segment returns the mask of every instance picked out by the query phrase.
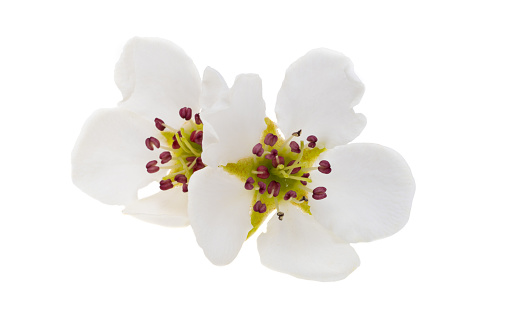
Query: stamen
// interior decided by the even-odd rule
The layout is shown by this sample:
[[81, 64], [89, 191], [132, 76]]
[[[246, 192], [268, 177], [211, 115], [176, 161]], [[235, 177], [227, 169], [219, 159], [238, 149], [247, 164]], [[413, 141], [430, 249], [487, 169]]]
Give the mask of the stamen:
[[182, 187], [182, 191], [185, 193], [188, 192], [188, 184], [186, 183], [184, 183]]
[[258, 178], [265, 179], [269, 178], [270, 174], [267, 167], [263, 165], [261, 165], [257, 167], [257, 171], [252, 171], [252, 173], [256, 174]]
[[156, 128], [160, 131], [163, 131], [166, 127], [164, 125], [164, 121], [160, 120], [162, 119], [156, 118], [154, 119]]
[[153, 137], [150, 137], [146, 139], [145, 142], [146, 147], [150, 150], [154, 150], [154, 148], [160, 148], [160, 142], [157, 138]]
[[323, 161], [320, 161], [318, 169], [321, 173], [326, 174], [328, 174], [332, 172], [331, 166], [329, 162], [325, 160], [321, 160]]
[[265, 156], [265, 158], [271, 160], [275, 159], [278, 155], [278, 150], [274, 149], [272, 149], [269, 154]]
[[[293, 168], [291, 172], [290, 173], [290, 174], [294, 174], [298, 173], [301, 169], [301, 167], [295, 167], [297, 168]], [[292, 166], [295, 162], [295, 160], [293, 160], [288, 163], [288, 167]]]
[[259, 200], [254, 204], [253, 209], [254, 211], [260, 213], [265, 213], [266, 211], [266, 205], [264, 204]]
[[313, 190], [313, 194], [312, 195], [313, 199], [318, 200], [319, 200], [323, 199], [327, 197], [326, 190], [328, 190], [324, 187], [318, 187]]
[[173, 184], [170, 178], [166, 180], [161, 180], [160, 183], [160, 189], [163, 190], [167, 190], [173, 188]]
[[265, 183], [261, 181], [258, 181], [259, 191], [258, 189], [259, 194], [264, 194], [266, 190], [267, 187]]
[[273, 160], [272, 158], [272, 165], [275, 169], [276, 168], [279, 166], [284, 166], [284, 162], [285, 162], [284, 158], [281, 156], [277, 155]]
[[174, 178], [175, 181], [181, 183], [186, 184], [187, 182], [187, 177], [185, 175], [181, 174], [177, 174]]
[[290, 146], [291, 150], [293, 153], [297, 153], [297, 154], [301, 153], [300, 145], [297, 142], [293, 141], [291, 143], [290, 141]]
[[265, 136], [264, 143], [270, 146], [274, 146], [278, 140], [278, 137], [275, 135], [271, 133], [269, 133]]
[[202, 120], [201, 120], [199, 112], [198, 114], [197, 112], [194, 116], [195, 122], [198, 126], [199, 125], [203, 124]]
[[284, 196], [284, 200], [286, 201], [292, 199], [290, 198], [295, 198], [297, 197], [297, 193], [294, 191], [293, 190], [289, 190]]
[[201, 154], [195, 150], [191, 144], [190, 144], [189, 140], [183, 138], [187, 137], [187, 135], [185, 133], [184, 128], [181, 128], [182, 137], [183, 139], [181, 143], [181, 148], [183, 144], [184, 145], [189, 149], [189, 151], [187, 150], [185, 151], [191, 154], [193, 154], [199, 157]]
[[172, 160], [172, 156], [170, 152], [168, 151], [163, 151], [159, 156], [160, 159], [162, 164], [165, 164]]
[[180, 117], [188, 121], [191, 119], [192, 115], [192, 109], [187, 107], [184, 107], [180, 109], [179, 112]]
[[160, 167], [156, 166], [158, 161], [154, 160], [152, 161], [151, 161], [146, 164], [146, 168], [148, 173], [155, 173], [159, 171], [160, 169]]
[[192, 132], [190, 136], [190, 141], [200, 145], [202, 145], [203, 137], [203, 131], [196, 131], [196, 130]]
[[264, 151], [263, 147], [261, 143], [259, 143], [255, 145], [252, 150], [252, 153], [257, 156], [260, 157], [263, 155]]
[[317, 137], [313, 135], [311, 135], [307, 137], [307, 141], [309, 141], [308, 147], [313, 148], [316, 146], [316, 142], [318, 141]]
[[255, 182], [253, 178], [251, 177], [249, 177], [246, 181], [244, 186], [246, 190], [250, 190], [254, 189], [254, 187], [253, 183]]
[[[310, 174], [309, 173], [305, 173], [300, 177], [305, 178], [309, 178]], [[306, 186], [308, 182], [306, 181], [301, 180], [300, 182], [304, 185]]]
[[268, 186], [267, 191], [269, 194], [275, 197], [276, 197], [279, 195], [280, 189], [281, 186], [279, 182], [275, 181], [271, 181]]

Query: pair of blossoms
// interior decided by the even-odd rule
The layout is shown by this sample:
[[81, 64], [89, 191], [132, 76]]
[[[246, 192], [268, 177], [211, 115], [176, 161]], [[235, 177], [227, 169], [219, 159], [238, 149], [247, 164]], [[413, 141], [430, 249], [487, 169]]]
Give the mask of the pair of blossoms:
[[[192, 60], [177, 46], [165, 39], [135, 38], [127, 43], [115, 70], [115, 80], [124, 97], [117, 108], [97, 110], [85, 123], [72, 154], [72, 175], [74, 183], [88, 194], [104, 203], [126, 206], [123, 212], [146, 221], [173, 227], [191, 225], [198, 243], [209, 260], [216, 265], [225, 265], [234, 260], [243, 244], [269, 216], [267, 231], [258, 236], [257, 245], [262, 263], [272, 269], [305, 279], [331, 281], [343, 279], [359, 266], [360, 261], [350, 243], [370, 241], [392, 235], [405, 225], [409, 217], [415, 186], [409, 167], [398, 153], [381, 145], [360, 143], [347, 144], [359, 135], [366, 123], [365, 117], [352, 109], [361, 99], [364, 87], [354, 72], [350, 60], [341, 54], [325, 49], [312, 50], [290, 66], [278, 95], [276, 107], [277, 125], [266, 117], [260, 77], [251, 73], [239, 75], [230, 89], [217, 71], [209, 67], [204, 71], [202, 81]], [[161, 190], [149, 197], [138, 199], [138, 190], [156, 180]]]

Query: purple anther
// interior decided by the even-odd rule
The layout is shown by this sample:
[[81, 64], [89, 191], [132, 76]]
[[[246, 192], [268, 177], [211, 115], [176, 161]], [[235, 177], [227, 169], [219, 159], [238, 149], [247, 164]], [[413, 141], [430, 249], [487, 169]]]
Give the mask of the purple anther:
[[195, 172], [202, 169], [206, 167], [206, 166], [202, 161], [201, 157], [197, 157], [199, 158], [196, 158], [196, 162], [194, 167], [193, 168], [193, 172]]
[[[305, 178], [309, 178], [310, 174], [308, 173], [304, 173], [301, 177]], [[307, 185], [307, 181], [301, 181], [303, 180], [299, 181], [304, 185], [306, 186]]]
[[300, 146], [297, 142], [293, 141], [292, 142], [291, 141], [289, 145], [290, 147], [292, 152], [299, 154], [301, 152], [300, 147]]
[[267, 209], [266, 210], [266, 205], [261, 202], [262, 201], [258, 201], [254, 204], [253, 209], [254, 211], [260, 213], [265, 213]]
[[284, 161], [284, 157], [277, 155], [279, 156], [277, 156], [273, 159], [272, 160], [272, 164], [274, 168], [277, 168], [279, 164], [284, 165], [285, 159]]
[[146, 147], [150, 150], [154, 150], [154, 148], [160, 148], [160, 142], [157, 138], [153, 137], [150, 137], [146, 139], [145, 142]]
[[264, 143], [270, 146], [274, 146], [278, 140], [278, 137], [275, 135], [271, 133], [268, 133], [265, 138], [264, 141]]
[[258, 166], [257, 171], [261, 173], [258, 173], [257, 176], [258, 178], [265, 179], [269, 178], [270, 174], [267, 167], [263, 165], [259, 165], [261, 166]]
[[166, 180], [161, 180], [159, 184], [160, 184], [160, 189], [163, 190], [167, 190], [173, 188], [173, 184], [170, 178]]
[[257, 156], [260, 157], [263, 155], [264, 151], [263, 147], [261, 143], [259, 143], [255, 145], [252, 150], [252, 153]]
[[146, 164], [146, 168], [148, 173], [155, 173], [159, 171], [161, 169], [157, 166], [156, 166], [158, 162], [156, 160], [152, 160]]
[[320, 161], [318, 169], [321, 173], [326, 174], [328, 174], [332, 172], [331, 166], [329, 162], [325, 160], [321, 160], [323, 161]]
[[180, 109], [179, 112], [180, 117], [188, 121], [191, 119], [192, 115], [192, 109], [187, 107], [184, 107]]
[[[301, 167], [297, 167], [293, 169], [292, 170], [290, 174], [294, 174], [298, 173], [301, 169]], [[295, 160], [293, 160], [289, 162], [287, 166], [289, 167], [293, 165], [295, 162]]]
[[186, 184], [187, 182], [187, 177], [183, 174], [177, 174], [174, 178], [174, 179], [176, 182]]
[[268, 186], [267, 188], [267, 192], [275, 197], [276, 197], [279, 195], [280, 187], [281, 186], [279, 182], [275, 181], [271, 181]]
[[180, 145], [177, 140], [176, 136], [173, 136], [173, 140], [172, 147], [174, 149], [180, 149]]
[[195, 122], [197, 125], [201, 125], [203, 123], [200, 117], [200, 114], [198, 113], [197, 112], [194, 116]]
[[275, 149], [274, 149], [270, 151], [271, 152], [264, 157], [267, 159], [272, 160], [276, 157], [278, 156], [278, 151]]
[[182, 187], [182, 191], [185, 193], [188, 192], [188, 184], [186, 183], [184, 183]]
[[289, 190], [284, 196], [284, 200], [290, 200], [291, 198], [295, 198], [297, 197], [297, 193], [295, 191], [291, 190]]
[[193, 131], [190, 136], [190, 141], [191, 141], [197, 144], [202, 145], [203, 137], [203, 131]]
[[254, 187], [253, 183], [255, 182], [253, 178], [251, 177], [249, 177], [246, 181], [244, 186], [246, 190], [250, 190], [254, 189]]
[[328, 190], [324, 187], [318, 187], [313, 190], [313, 194], [312, 195], [313, 199], [318, 200], [319, 200], [323, 199], [327, 197], [326, 190]]
[[313, 135], [311, 135], [307, 137], [307, 141], [311, 143], [308, 144], [308, 147], [313, 148], [316, 146], [316, 142], [318, 141], [317, 137]]
[[159, 156], [160, 159], [162, 164], [165, 164], [172, 160], [172, 156], [170, 152], [168, 151], [163, 151]]
[[261, 194], [265, 193], [267, 187], [265, 183], [261, 181], [258, 181], [259, 191], [258, 189], [259, 194]]
[[156, 128], [160, 131], [163, 131], [166, 127], [164, 126], [164, 122], [160, 119], [159, 118], [155, 118], [155, 124]]

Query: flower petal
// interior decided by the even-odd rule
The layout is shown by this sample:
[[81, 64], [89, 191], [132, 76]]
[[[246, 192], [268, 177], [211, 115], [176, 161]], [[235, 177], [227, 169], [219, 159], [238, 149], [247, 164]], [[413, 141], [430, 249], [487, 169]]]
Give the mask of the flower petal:
[[211, 84], [207, 81], [216, 79], [213, 71], [206, 71], [204, 78], [204, 89], [216, 91], [205, 91], [203, 95], [219, 96], [220, 100], [213, 99], [210, 108], [202, 110], [202, 120], [204, 124], [204, 137], [202, 159], [207, 165], [214, 167], [236, 162], [242, 158], [252, 156], [252, 148], [259, 142], [262, 132], [266, 127], [264, 120], [265, 116], [265, 104], [262, 97], [262, 91], [261, 80], [257, 74], [244, 74], [237, 76], [233, 86], [227, 93], [222, 93], [222, 84]]
[[147, 162], [157, 158], [157, 152], [150, 151], [145, 146], [145, 139], [157, 132], [152, 123], [133, 112], [119, 109], [102, 109], [93, 113], [91, 117], [85, 122], [72, 153], [72, 179], [75, 185], [88, 194], [106, 204], [126, 204], [137, 198], [137, 191], [151, 182], [160, 178], [163, 172], [152, 174], [147, 173], [145, 166]]
[[219, 109], [228, 107], [228, 95], [229, 89], [224, 79], [219, 72], [214, 69], [208, 66], [204, 71], [203, 75], [202, 86], [200, 101], [202, 109], [209, 111], [210, 107], [214, 109], [215, 104], [219, 102], [224, 104], [220, 107], [216, 107], [216, 109]]
[[218, 168], [207, 167], [194, 173], [189, 182], [188, 203], [188, 212], [192, 227], [198, 243], [203, 250], [207, 258], [215, 265], [222, 265], [229, 264], [237, 255], [249, 232], [252, 228], [250, 213], [253, 194], [243, 188], [243, 183], [237, 178]]
[[159, 192], [153, 195], [133, 202], [126, 206], [122, 213], [131, 215], [141, 220], [160, 225], [170, 227], [181, 227], [189, 225], [189, 222], [187, 214], [187, 194], [182, 192], [182, 186], [178, 186], [169, 190]]
[[292, 275], [299, 278], [321, 281], [334, 281], [343, 279], [360, 265], [360, 260], [353, 248], [348, 244], [341, 241], [335, 237], [312, 217], [290, 204], [282, 207], [285, 214], [281, 222], [276, 215], [269, 221], [267, 231], [258, 237], [258, 248], [261, 260], [264, 265], [274, 270]]
[[199, 101], [201, 85], [200, 77], [197, 69], [193, 62], [181, 48], [169, 41], [157, 38], [145, 38], [135, 37], [128, 41], [115, 68], [115, 80], [123, 96], [120, 106], [136, 112], [151, 120], [157, 117], [165, 121], [168, 125], [178, 128], [185, 121], [179, 117], [178, 112], [182, 107], [191, 107], [195, 113], [199, 111]]
[[354, 72], [352, 63], [348, 58], [337, 52], [325, 49], [317, 49], [309, 52], [291, 65], [288, 69], [282, 86], [278, 94], [276, 107], [275, 109], [280, 130], [288, 137], [292, 132], [302, 129], [303, 136], [314, 135], [318, 138], [317, 146], [329, 148], [348, 143], [358, 136], [367, 123], [364, 115], [353, 112], [353, 108], [360, 100], [364, 91], [364, 86]]
[[400, 154], [389, 148], [380, 145], [359, 143], [339, 147], [325, 152], [321, 156], [331, 164], [332, 170], [331, 174], [323, 174], [319, 172], [312, 172], [313, 185], [327, 187], [327, 196], [324, 200], [311, 200], [311, 210], [316, 219], [335, 234], [349, 243], [374, 240], [392, 235], [402, 228], [408, 221], [415, 189], [415, 183], [410, 168]]

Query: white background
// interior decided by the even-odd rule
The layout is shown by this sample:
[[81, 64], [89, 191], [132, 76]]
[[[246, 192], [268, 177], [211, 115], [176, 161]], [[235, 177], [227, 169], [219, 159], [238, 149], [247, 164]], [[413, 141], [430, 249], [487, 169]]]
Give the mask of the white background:
[[[518, 198], [518, 136], [519, 86], [518, 12], [511, 1], [281, 1], [275, 2], [215, 1], [182, 1], [64, 1], [2, 2], [0, 6], [0, 125], [1, 145], [0, 304], [0, 331], [459, 331], [518, 331], [519, 227]], [[324, 283], [301, 280], [269, 270], [260, 264], [254, 237], [246, 242], [236, 261], [225, 267], [216, 267], [206, 260], [190, 229], [166, 229], [122, 215], [120, 207], [103, 205], [74, 187], [70, 178], [70, 153], [83, 123], [96, 108], [115, 106], [121, 97], [113, 81], [113, 68], [126, 41], [134, 35], [168, 38], [184, 48], [201, 70], [209, 65], [219, 70], [231, 85], [237, 73], [256, 72], [263, 78], [264, 96], [269, 112], [273, 111], [276, 95], [288, 65], [311, 49], [324, 46], [349, 55], [367, 90], [356, 111], [366, 114], [369, 124], [356, 141], [380, 143], [398, 150], [410, 164], [418, 186], [409, 224], [398, 234], [377, 242], [353, 245], [361, 258], [361, 266], [342, 282]]]

